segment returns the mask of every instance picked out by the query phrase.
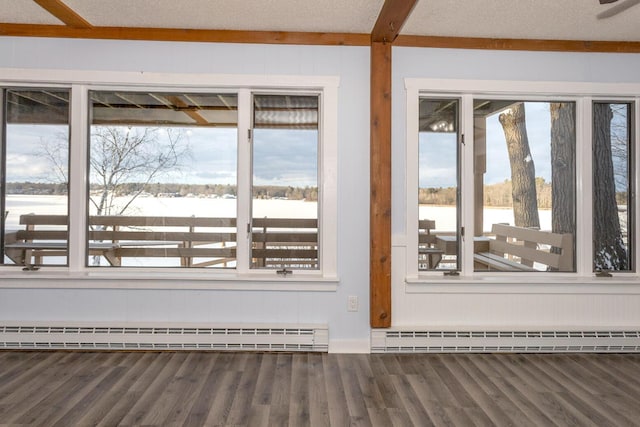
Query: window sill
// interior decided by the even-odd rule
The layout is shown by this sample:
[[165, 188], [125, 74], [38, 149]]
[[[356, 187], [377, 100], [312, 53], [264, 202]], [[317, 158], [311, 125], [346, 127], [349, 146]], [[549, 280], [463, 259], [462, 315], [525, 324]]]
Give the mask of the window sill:
[[580, 276], [573, 274], [548, 274], [534, 275], [523, 273], [518, 275], [513, 274], [484, 276], [442, 276], [438, 275], [413, 277], [405, 279], [405, 293], [444, 294], [573, 294], [577, 295], [590, 294], [640, 294], [640, 279], [638, 275], [633, 273], [626, 275], [619, 274], [611, 277]]
[[318, 274], [293, 274], [285, 277], [275, 274], [242, 274], [213, 272], [157, 271], [144, 270], [92, 271], [73, 272], [67, 271], [55, 271], [55, 269], [43, 269], [36, 271], [17, 271], [6, 270], [0, 272], [0, 288], [73, 289], [149, 289], [176, 290], [245, 290], [268, 291], [298, 291], [331, 292], [336, 291], [339, 281], [338, 277], [329, 277]]

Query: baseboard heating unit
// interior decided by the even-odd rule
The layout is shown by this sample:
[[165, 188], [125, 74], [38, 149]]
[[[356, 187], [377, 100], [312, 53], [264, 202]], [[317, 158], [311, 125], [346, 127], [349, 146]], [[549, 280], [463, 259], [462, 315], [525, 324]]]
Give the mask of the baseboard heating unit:
[[546, 330], [516, 331], [454, 331], [389, 329], [387, 330], [372, 330], [371, 335], [371, 353], [490, 353], [499, 352], [529, 353], [538, 352], [543, 353], [566, 352], [640, 352], [640, 330], [620, 330], [550, 331]]
[[324, 325], [264, 325], [260, 324], [208, 325], [109, 325], [101, 324], [37, 323], [9, 324], [0, 322], [0, 349], [51, 349], [104, 350], [201, 350], [306, 351], [328, 352], [328, 327]]

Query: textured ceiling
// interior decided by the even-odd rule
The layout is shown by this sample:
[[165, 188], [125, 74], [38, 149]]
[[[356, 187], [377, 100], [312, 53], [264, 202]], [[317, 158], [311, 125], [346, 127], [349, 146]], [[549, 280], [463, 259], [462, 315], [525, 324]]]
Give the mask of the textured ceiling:
[[[385, 0], [123, 0], [63, 0], [68, 6], [94, 26], [126, 27], [176, 28], [359, 33], [370, 33]], [[419, 0], [400, 34], [438, 36], [540, 39], [640, 41], [640, 3], [617, 15], [606, 19], [597, 19], [597, 14], [615, 6], [599, 4], [598, 0]], [[63, 25], [60, 21], [30, 0], [2, 0], [0, 23], [46, 24]], [[619, 0], [618, 4], [631, 0]]]
[[587, 40], [632, 41], [640, 41], [640, 5], [636, 5], [610, 18], [598, 19], [597, 14], [617, 6], [607, 5], [600, 5], [598, 0], [420, 0], [404, 26], [402, 34], [468, 37]]

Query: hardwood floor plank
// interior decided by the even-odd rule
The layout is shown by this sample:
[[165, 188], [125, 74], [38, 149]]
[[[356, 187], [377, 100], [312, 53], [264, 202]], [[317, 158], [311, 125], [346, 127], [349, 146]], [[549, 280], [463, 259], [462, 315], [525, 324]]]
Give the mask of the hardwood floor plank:
[[101, 421], [99, 425], [113, 425], [112, 422], [116, 420], [116, 424], [133, 425], [139, 425], [174, 374], [184, 362], [187, 356], [185, 353], [158, 353], [156, 356], [158, 363], [152, 362], [153, 368], [146, 371], [131, 387], [125, 395], [134, 403], [130, 405], [126, 401], [114, 414], [116, 419], [109, 418], [110, 422]]
[[185, 361], [173, 377], [161, 394], [156, 400], [147, 415], [143, 420], [142, 424], [181, 425], [191, 409], [194, 403], [197, 391], [200, 384], [198, 380], [206, 375], [208, 366], [206, 362], [207, 353], [190, 353]]
[[[5, 355], [12, 354], [16, 364], [11, 364], [12, 368], [1, 365], [3, 374], [0, 380], [0, 408], [9, 400], [15, 399], [24, 389], [27, 395], [30, 393], [30, 383], [41, 381], [39, 375], [43, 372], [47, 372], [50, 367], [58, 366], [61, 362], [69, 354], [61, 352], [52, 353], [42, 352], [4, 352]], [[2, 416], [2, 412], [0, 409], [0, 416]]]
[[365, 399], [361, 389], [357, 374], [357, 363], [354, 357], [347, 355], [339, 354], [334, 356], [336, 357], [340, 371], [340, 374], [345, 394], [347, 407], [351, 421], [360, 424], [368, 425], [370, 422], [365, 403]]
[[[31, 380], [17, 388], [15, 392], [2, 401], [3, 407], [1, 415], [3, 422], [13, 423], [18, 421], [28, 423], [29, 412], [36, 414], [38, 405], [47, 398], [56, 390], [64, 384], [73, 374], [77, 366], [88, 360], [87, 355], [82, 353], [66, 353], [63, 358], [59, 359], [55, 364], [49, 363], [39, 364], [35, 371], [40, 373], [33, 376]], [[69, 368], [73, 366], [73, 371]]]
[[563, 368], [566, 364], [559, 365], [558, 363], [547, 363], [544, 358], [535, 358], [531, 357], [527, 359], [532, 363], [527, 365], [534, 375], [548, 375], [555, 379], [565, 390], [569, 390], [586, 405], [595, 410], [603, 417], [607, 420], [604, 425], [609, 424], [609, 420], [613, 421], [613, 425], [622, 426], [635, 426], [636, 422], [610, 405], [604, 400], [599, 398], [597, 387], [590, 389], [588, 381], [586, 381], [579, 375], [572, 375]]
[[509, 399], [524, 415], [523, 422], [534, 425], [564, 425], [556, 423], [556, 420], [569, 417], [561, 406], [549, 404], [554, 402], [544, 398], [546, 392], [537, 392], [528, 388], [524, 382], [520, 378], [516, 377], [506, 378], [500, 377], [493, 380], [496, 385], [500, 388]]
[[87, 357], [81, 357], [73, 367], [73, 370], [67, 378], [54, 389], [43, 399], [29, 408], [21, 417], [15, 421], [19, 424], [42, 425], [55, 422], [55, 421], [77, 403], [80, 399], [109, 373], [111, 369], [106, 369], [96, 370], [97, 363], [102, 355], [95, 353]]
[[240, 379], [227, 419], [227, 423], [231, 425], [247, 425], [249, 414], [247, 410], [251, 405], [255, 391], [260, 368], [260, 362], [262, 358], [262, 354], [256, 353], [246, 353], [238, 355], [243, 360]]
[[65, 413], [61, 414], [57, 421], [53, 424], [53, 417], [48, 421], [55, 427], [63, 427], [73, 425], [80, 425], [80, 420], [87, 412], [99, 399], [111, 390], [119, 380], [123, 377], [126, 372], [126, 368], [119, 366], [115, 366], [111, 368], [107, 368], [107, 371], [103, 378], [93, 386], [89, 385], [89, 391], [84, 393], [80, 392], [79, 400]]
[[199, 425], [224, 425], [230, 413], [235, 391], [239, 385], [241, 373], [238, 369], [237, 363], [237, 353], [224, 353], [219, 355], [213, 368], [207, 378], [208, 387], [206, 399], [205, 416], [198, 420]]
[[350, 416], [345, 403], [346, 398], [340, 370], [336, 356], [331, 354], [323, 355], [323, 360], [325, 384], [328, 402], [329, 412], [330, 424], [339, 426], [346, 425], [350, 425]]
[[[104, 420], [115, 419], [121, 419], [128, 408], [135, 403], [135, 400], [127, 400], [122, 397], [127, 395], [130, 388], [137, 382], [140, 377], [157, 359], [156, 354], [146, 353], [125, 353], [126, 358], [116, 367], [123, 369], [121, 378], [107, 390], [91, 405], [87, 409], [78, 420], [77, 425], [96, 425]], [[121, 412], [119, 409], [123, 408], [124, 403], [126, 410]]]
[[491, 397], [495, 404], [503, 413], [503, 417], [507, 417], [510, 421], [507, 425], [533, 425], [533, 422], [528, 420], [527, 416], [511, 398], [506, 391], [501, 386], [499, 382], [500, 376], [493, 367], [491, 363], [487, 364], [479, 355], [464, 355], [460, 362], [484, 391], [485, 393]]
[[371, 371], [374, 376], [376, 385], [381, 395], [383, 407], [388, 408], [402, 408], [403, 405], [392, 384], [390, 375], [385, 365], [385, 359], [394, 355], [380, 355], [374, 354], [369, 356]]
[[275, 378], [275, 374], [277, 358], [277, 355], [267, 353], [262, 356], [259, 372], [256, 385], [252, 404], [257, 405], [271, 405], [271, 390], [273, 382]]
[[618, 354], [395, 354], [367, 355], [304, 353], [196, 352], [72, 352], [66, 351], [22, 352], [0, 351], [0, 424], [61, 426], [74, 425], [165, 425], [310, 426], [341, 425], [385, 426], [541, 426], [634, 426], [640, 419], [640, 355]]
[[514, 425], [514, 420], [510, 419], [500, 407], [496, 403], [492, 396], [485, 391], [471, 373], [465, 368], [462, 355], [452, 355], [449, 357], [443, 357], [443, 362], [447, 367], [458, 379], [464, 386], [475, 403], [476, 408], [468, 408], [469, 412], [474, 411], [476, 416], [474, 418], [478, 420], [480, 425], [492, 424], [499, 425]]
[[287, 425], [287, 421], [289, 417], [289, 407], [291, 396], [292, 354], [278, 354], [277, 357], [275, 376], [272, 386], [271, 393], [271, 401], [269, 419], [269, 424], [274, 426]]
[[406, 412], [414, 425], [429, 426], [434, 426], [435, 424], [428, 411], [431, 407], [431, 405], [424, 405], [412, 390], [410, 383], [407, 377], [414, 377], [417, 375], [392, 375], [392, 381], [399, 396], [403, 403], [403, 408]]
[[309, 419], [311, 426], [321, 426], [330, 425], [330, 421], [327, 391], [325, 384], [325, 379], [323, 362], [324, 354], [311, 353], [308, 355], [309, 367], [309, 383], [308, 381], [310, 403], [309, 412], [310, 417]]
[[289, 402], [289, 417], [288, 415], [289, 424], [297, 426], [306, 426], [310, 425], [310, 413], [309, 409], [310, 405], [309, 386], [309, 370], [310, 366], [306, 354], [294, 354], [292, 358], [291, 379], [291, 384]]
[[224, 373], [224, 369], [228, 367], [230, 360], [219, 360], [223, 354], [212, 352], [206, 352], [206, 357], [204, 360], [205, 367], [203, 369], [203, 373], [199, 380], [197, 387], [196, 397], [182, 425], [189, 426], [203, 425], [207, 417], [213, 400], [215, 396], [215, 391], [217, 387], [216, 380]]

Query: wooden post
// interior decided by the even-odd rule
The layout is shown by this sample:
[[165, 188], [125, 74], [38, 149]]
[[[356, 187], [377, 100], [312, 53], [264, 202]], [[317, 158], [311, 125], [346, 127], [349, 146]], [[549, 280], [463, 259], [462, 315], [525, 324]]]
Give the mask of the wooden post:
[[371, 42], [371, 80], [370, 169], [370, 323], [372, 328], [383, 328], [391, 326], [391, 44], [384, 42]]

